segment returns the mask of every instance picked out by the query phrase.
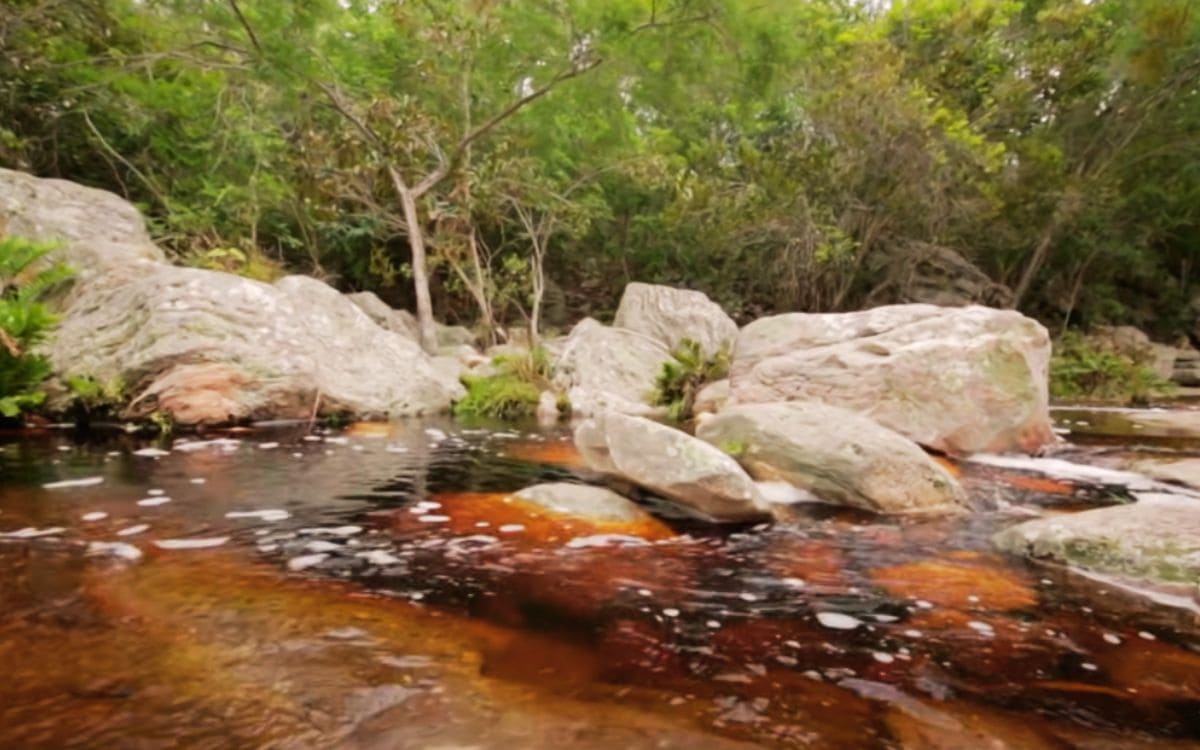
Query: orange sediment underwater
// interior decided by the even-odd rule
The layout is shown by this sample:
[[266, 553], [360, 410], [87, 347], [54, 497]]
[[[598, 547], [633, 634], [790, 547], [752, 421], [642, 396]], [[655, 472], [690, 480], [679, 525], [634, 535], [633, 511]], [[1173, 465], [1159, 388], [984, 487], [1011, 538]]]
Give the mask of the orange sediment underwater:
[[872, 570], [872, 578], [877, 585], [896, 596], [928, 601], [936, 605], [963, 609], [974, 608], [997, 610], [1027, 609], [1036, 606], [1039, 597], [1023, 578], [1014, 572], [974, 563], [970, 564], [932, 559]]
[[[422, 528], [449, 531], [458, 535], [493, 535], [522, 546], [545, 546], [565, 544], [574, 538], [607, 534], [637, 537], [649, 541], [656, 541], [676, 536], [667, 525], [648, 514], [633, 520], [601, 520], [555, 513], [508, 493], [457, 492], [434, 495], [431, 500], [439, 505], [422, 515], [400, 511], [393, 516], [396, 530], [410, 531]], [[422, 521], [431, 517], [438, 519], [435, 526]]]
[[571, 440], [567, 439], [540, 442], [519, 442], [506, 445], [502, 453], [506, 457], [528, 462], [546, 464], [571, 468], [586, 468], [586, 464]]

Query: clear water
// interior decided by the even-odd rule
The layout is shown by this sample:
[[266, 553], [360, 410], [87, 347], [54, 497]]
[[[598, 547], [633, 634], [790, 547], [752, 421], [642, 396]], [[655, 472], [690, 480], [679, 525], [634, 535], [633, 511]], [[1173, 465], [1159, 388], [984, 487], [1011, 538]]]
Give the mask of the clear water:
[[[207, 436], [236, 441], [142, 456], [147, 443], [123, 436], [76, 441], [68, 433], [10, 436], [0, 452], [0, 531], [64, 529], [48, 536], [0, 539], [0, 741], [0, 748], [676, 748], [714, 747], [891, 748], [1200, 748], [1200, 623], [1194, 613], [1158, 607], [1066, 572], [997, 555], [988, 542], [994, 532], [1033, 513], [1064, 513], [1126, 499], [1117, 487], [1083, 486], [972, 464], [955, 466], [979, 510], [964, 517], [903, 521], [808, 504], [771, 527], [714, 528], [693, 522], [652, 498], [641, 498], [664, 522], [614, 528], [556, 521], [505, 500], [507, 493], [541, 480], [595, 481], [580, 468], [565, 432], [410, 422], [386, 426], [364, 425], [316, 440], [286, 429]], [[94, 542], [131, 544], [143, 555], [135, 562], [86, 551]], [[1076, 459], [1104, 461], [1112, 446], [1080, 447]], [[47, 483], [91, 477], [100, 484], [46, 490]]]

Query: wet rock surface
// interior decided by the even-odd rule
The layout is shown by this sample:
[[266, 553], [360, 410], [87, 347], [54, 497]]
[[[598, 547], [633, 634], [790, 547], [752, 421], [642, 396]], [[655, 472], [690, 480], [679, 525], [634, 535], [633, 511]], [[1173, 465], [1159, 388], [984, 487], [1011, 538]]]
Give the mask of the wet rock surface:
[[1191, 599], [1194, 607], [1200, 604], [1200, 497], [1141, 493], [1135, 503], [1026, 522], [1003, 531], [995, 537], [997, 545], [1008, 552], [1061, 562], [1083, 571], [1115, 577], [1133, 585]]

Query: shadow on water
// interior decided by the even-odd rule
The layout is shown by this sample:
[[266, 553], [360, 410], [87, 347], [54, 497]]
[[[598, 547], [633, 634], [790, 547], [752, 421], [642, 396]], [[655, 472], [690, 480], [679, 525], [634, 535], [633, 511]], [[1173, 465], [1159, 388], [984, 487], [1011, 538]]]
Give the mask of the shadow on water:
[[56, 433], [4, 443], [0, 455], [0, 533], [27, 532], [0, 541], [0, 657], [0, 747], [496, 747], [1112, 748], [1200, 747], [1200, 627], [1194, 615], [1147, 604], [1060, 569], [1026, 564], [992, 551], [990, 536], [1031, 513], [1060, 513], [1122, 500], [1113, 490], [971, 464], [953, 467], [982, 510], [959, 517], [900, 521], [817, 505], [800, 506], [775, 526], [716, 528], [689, 519], [653, 497], [638, 498], [658, 517], [614, 526], [549, 518], [511, 500], [508, 493], [540, 481], [593, 482], [562, 430], [468, 426], [433, 420], [358, 427], [321, 437], [280, 429], [189, 440], [160, 454], [125, 436], [77, 441]]

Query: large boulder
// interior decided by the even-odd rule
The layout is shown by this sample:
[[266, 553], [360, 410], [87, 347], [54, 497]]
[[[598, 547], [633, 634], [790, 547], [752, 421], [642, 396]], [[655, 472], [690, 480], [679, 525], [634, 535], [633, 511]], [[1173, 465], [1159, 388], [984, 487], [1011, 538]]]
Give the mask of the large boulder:
[[9, 236], [59, 244], [54, 257], [73, 267], [81, 279], [112, 272], [133, 273], [145, 263], [160, 263], [166, 261], [163, 252], [151, 240], [142, 217], [133, 205], [114, 194], [63, 180], [39, 178], [20, 172], [0, 168], [0, 237]]
[[74, 287], [60, 326], [45, 349], [58, 376], [87, 375], [102, 383], [123, 383], [131, 399], [126, 416], [136, 418], [163, 411], [182, 424], [215, 423], [251, 419], [308, 417], [317, 404], [320, 413], [352, 413], [361, 417], [400, 416], [444, 411], [462, 393], [460, 385], [439, 375], [414, 341], [376, 326], [361, 310], [330, 286], [308, 277], [290, 276], [270, 285], [219, 272], [152, 264], [132, 281], [117, 274], [98, 276]]
[[696, 341], [707, 354], [712, 355], [731, 348], [738, 332], [737, 324], [714, 302], [701, 292], [664, 286], [634, 282], [626, 286], [613, 322], [614, 326], [646, 335], [660, 342], [669, 350], [675, 349], [685, 338]]
[[769, 517], [767, 506], [751, 479], [735, 460], [717, 448], [683, 432], [647, 419], [613, 412], [601, 415], [583, 422], [575, 429], [575, 443], [583, 459], [592, 470], [622, 478], [716, 521], [751, 521]]
[[1138, 493], [1138, 501], [1130, 505], [1116, 506], [1028, 521], [1006, 529], [995, 536], [994, 542], [1004, 550], [1038, 559], [1049, 559], [1094, 575], [1110, 576], [1118, 582], [1153, 593], [1181, 596], [1193, 608], [1200, 603], [1200, 499], [1193, 496], [1153, 493]]
[[925, 446], [954, 453], [1021, 450], [1031, 452], [1055, 440], [1048, 414], [1048, 369], [1051, 343], [1045, 327], [1016, 312], [975, 306], [951, 308], [928, 305], [900, 305], [842, 314], [785, 314], [760, 319], [740, 330], [729, 377], [733, 403], [769, 403], [783, 401], [820, 401], [855, 411]]
[[625, 329], [605, 326], [590, 318], [579, 322], [562, 344], [554, 365], [556, 390], [567, 394], [574, 412], [585, 416], [610, 411], [641, 415], [661, 413], [663, 408], [650, 406], [649, 400], [662, 365], [671, 356], [665, 346], [654, 338]]
[[315, 406], [318, 414], [351, 413], [360, 417], [398, 416], [443, 411], [463, 392], [456, 379], [438, 374], [429, 358], [408, 337], [385, 330], [332, 287], [308, 277], [292, 276], [270, 285], [221, 272], [171, 266], [151, 240], [137, 209], [116, 195], [60, 180], [48, 180], [0, 169], [0, 233], [61, 244], [56, 256], [76, 269], [74, 281], [56, 302], [62, 323], [43, 348], [54, 369], [51, 406], [64, 406], [70, 395], [63, 384], [69, 376], [89, 376], [108, 388], [120, 384], [129, 400], [124, 415], [135, 418], [161, 412], [181, 424], [216, 423], [253, 419], [310, 417]]
[[960, 509], [966, 497], [956, 480], [912, 441], [864, 417], [839, 408], [812, 402], [796, 402], [732, 406], [715, 415], [701, 415], [696, 436], [736, 455], [743, 466], [758, 480], [783, 480], [808, 491], [827, 501], [880, 512], [897, 513]]

